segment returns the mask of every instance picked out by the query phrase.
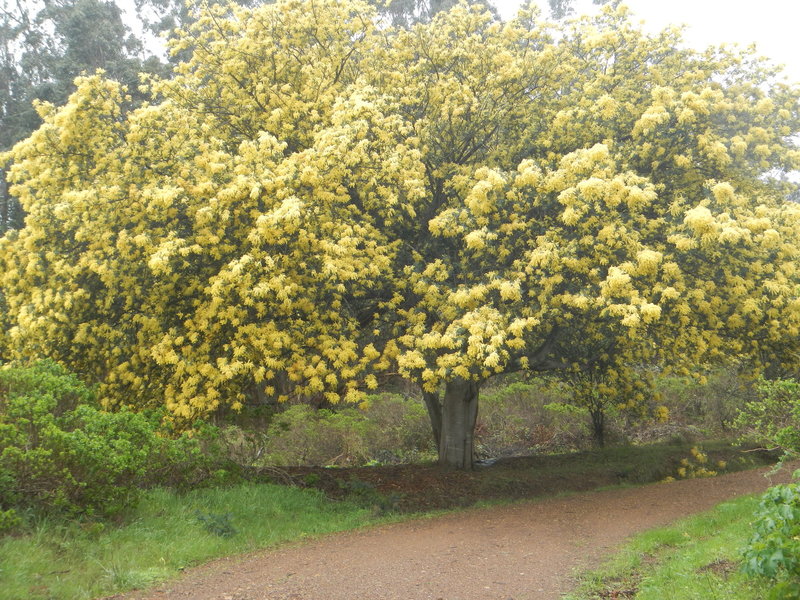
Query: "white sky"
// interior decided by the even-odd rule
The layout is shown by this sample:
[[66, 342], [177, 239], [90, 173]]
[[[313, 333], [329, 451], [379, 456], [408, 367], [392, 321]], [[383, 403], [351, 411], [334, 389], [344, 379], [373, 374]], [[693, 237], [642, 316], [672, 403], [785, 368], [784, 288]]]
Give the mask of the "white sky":
[[[800, 83], [800, 0], [625, 0], [636, 18], [642, 20], [647, 31], [658, 31], [672, 24], [687, 26], [684, 37], [688, 46], [699, 49], [712, 45], [737, 43], [745, 47], [756, 42], [758, 54], [771, 58], [776, 63], [785, 65], [785, 70], [790, 80]], [[493, 0], [504, 20], [512, 17], [521, 3], [521, 0]], [[577, 0], [575, 4], [578, 14], [598, 10], [589, 0]], [[543, 7], [547, 4], [545, 0], [537, 0]]]

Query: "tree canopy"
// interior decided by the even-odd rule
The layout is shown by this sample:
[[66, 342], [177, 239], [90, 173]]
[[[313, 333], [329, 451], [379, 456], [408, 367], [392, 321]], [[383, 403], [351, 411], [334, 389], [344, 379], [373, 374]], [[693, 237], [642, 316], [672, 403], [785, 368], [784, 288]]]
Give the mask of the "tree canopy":
[[[58, 105], [63, 105], [74, 90], [74, 79], [83, 72], [103, 69], [107, 76], [130, 86], [133, 94], [138, 96], [137, 84], [140, 71], [157, 72], [165, 70], [158, 58], [146, 52], [143, 44], [123, 22], [122, 11], [115, 3], [99, 0], [47, 0], [24, 2], [0, 0], [0, 151], [6, 150], [40, 126], [42, 122], [33, 106], [33, 101], [46, 101]], [[24, 214], [6, 191], [5, 166], [0, 161], [0, 234], [8, 229], [21, 227]], [[149, 3], [157, 0], [142, 0]]]
[[469, 467], [480, 383], [495, 374], [524, 369], [602, 370], [604, 384], [613, 387], [624, 366], [649, 361], [686, 367], [731, 356], [761, 366], [796, 360], [800, 305], [797, 294], [798, 206], [785, 200], [794, 188], [780, 175], [800, 166], [798, 88], [778, 81], [778, 70], [748, 55], [681, 49], [676, 30], [650, 37], [633, 24], [625, 7], [607, 6], [598, 16], [550, 25], [532, 8], [504, 24], [479, 7], [461, 4], [411, 28], [387, 26], [368, 4], [355, 1], [285, 0], [253, 9], [210, 7], [173, 42], [173, 52], [192, 51], [170, 79], [151, 78], [149, 86], [157, 101], [133, 110], [126, 103], [126, 87], [101, 75], [82, 77], [66, 106], [37, 105], [44, 125], [11, 151], [13, 192], [28, 214], [24, 228], [1, 239], [2, 291], [8, 305], [4, 344], [10, 356], [48, 355], [97, 382], [108, 405], [166, 404], [177, 420], [187, 420], [258, 397], [321, 396], [330, 401], [356, 401], [386, 378], [399, 375], [417, 383], [424, 392], [443, 464]]

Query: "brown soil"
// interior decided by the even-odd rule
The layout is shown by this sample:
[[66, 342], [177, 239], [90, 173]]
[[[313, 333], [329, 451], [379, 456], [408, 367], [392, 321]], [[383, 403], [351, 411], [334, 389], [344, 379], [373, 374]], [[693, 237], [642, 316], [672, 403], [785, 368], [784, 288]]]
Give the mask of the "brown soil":
[[[530, 499], [570, 492], [579, 492], [625, 484], [641, 484], [659, 481], [675, 474], [681, 460], [690, 457], [689, 445], [643, 446], [637, 454], [629, 450], [587, 451], [556, 455], [539, 455], [508, 457], [477, 464], [472, 471], [444, 471], [436, 465], [390, 465], [340, 468], [294, 467], [257, 474], [256, 479], [270, 478], [276, 482], [320, 489], [330, 498], [349, 498], [369, 504], [371, 500], [398, 512], [423, 512], [433, 510], [470, 507], [480, 502]], [[719, 460], [726, 461], [728, 471], [736, 471], [774, 463], [779, 455], [758, 449], [744, 450], [734, 446], [722, 445], [712, 449], [706, 448], [709, 468], [714, 468]]]
[[[767, 467], [704, 479], [695, 479], [630, 488], [595, 491], [504, 506], [475, 509], [435, 517], [329, 536], [321, 539], [248, 555], [218, 560], [186, 572], [182, 578], [153, 590], [114, 597], [118, 599], [268, 600], [557, 600], [574, 585], [574, 572], [594, 566], [630, 535], [709, 508], [726, 499], [765, 490], [769, 485], [789, 480], [791, 469], [785, 468], [778, 476], [764, 478]], [[432, 496], [436, 498], [443, 474], [439, 473], [430, 482]], [[379, 482], [383, 492], [392, 486]]]

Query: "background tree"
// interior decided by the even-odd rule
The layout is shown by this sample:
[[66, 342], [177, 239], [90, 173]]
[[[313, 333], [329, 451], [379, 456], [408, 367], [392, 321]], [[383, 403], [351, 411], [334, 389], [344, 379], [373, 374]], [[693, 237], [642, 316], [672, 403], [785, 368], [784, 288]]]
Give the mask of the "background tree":
[[[391, 0], [387, 3], [383, 0], [374, 0], [370, 3], [375, 5], [378, 12], [389, 17], [392, 26], [408, 28], [417, 23], [429, 23], [438, 13], [449, 10], [458, 4], [458, 0]], [[469, 4], [480, 7], [491, 12], [497, 19], [499, 16], [493, 3], [488, 0], [469, 0]]]
[[[563, 19], [574, 14], [574, 8], [575, 0], [548, 0], [549, 9], [552, 16], [557, 19]], [[592, 0], [593, 4], [598, 5], [603, 5], [613, 1], [615, 5], [619, 5], [621, 0]]]
[[673, 30], [650, 37], [631, 24], [625, 8], [613, 7], [553, 30], [532, 9], [506, 24], [477, 7], [461, 4], [412, 29], [377, 27], [375, 10], [360, 2], [287, 0], [255, 9], [210, 8], [177, 37], [172, 51], [192, 50], [171, 79], [151, 82], [160, 102], [128, 112], [122, 86], [97, 76], [84, 78], [65, 107], [40, 106], [43, 126], [13, 149], [13, 192], [29, 214], [26, 228], [0, 241], [9, 348], [13, 355], [51, 356], [99, 383], [106, 404], [166, 404], [177, 420], [189, 420], [227, 406], [238, 408], [255, 394], [357, 400], [385, 378], [402, 375], [423, 389], [442, 465], [469, 468], [481, 384], [493, 375], [517, 370], [584, 370], [597, 363], [592, 350], [601, 347], [609, 366], [649, 360], [685, 368], [734, 355], [765, 364], [800, 329], [796, 265], [800, 212], [785, 200], [786, 186], [766, 174], [797, 168], [800, 158], [792, 137], [800, 128], [798, 89], [774, 82], [772, 68], [746, 56], [682, 50]]

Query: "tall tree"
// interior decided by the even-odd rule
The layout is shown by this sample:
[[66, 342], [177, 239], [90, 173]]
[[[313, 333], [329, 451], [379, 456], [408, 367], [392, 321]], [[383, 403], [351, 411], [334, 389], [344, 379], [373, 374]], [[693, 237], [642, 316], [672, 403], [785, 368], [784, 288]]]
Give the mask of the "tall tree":
[[[0, 241], [9, 352], [51, 356], [98, 382], [107, 404], [166, 404], [177, 420], [190, 420], [225, 405], [239, 408], [254, 390], [274, 396], [322, 394], [331, 401], [356, 401], [386, 377], [401, 375], [417, 383], [424, 392], [442, 465], [469, 468], [481, 384], [495, 374], [517, 370], [588, 369], [646, 359], [687, 367], [732, 355], [760, 361], [792, 359], [800, 332], [797, 259], [800, 209], [785, 200], [786, 186], [767, 175], [800, 165], [794, 135], [800, 130], [799, 89], [775, 82], [772, 68], [748, 56], [684, 50], [673, 30], [649, 37], [629, 21], [625, 8], [611, 8], [553, 31], [530, 10], [507, 24], [463, 3], [411, 29], [379, 27], [373, 7], [360, 2], [285, 0], [253, 10], [210, 8], [174, 44], [193, 51], [171, 79], [153, 84], [162, 101], [126, 114], [122, 86], [98, 76], [83, 79], [66, 107], [40, 106], [45, 125], [13, 149], [15, 193], [29, 213], [27, 228]], [[616, 368], [607, 369], [603, 383], [614, 387]]]
[[[137, 95], [138, 72], [142, 71], [163, 72], [163, 67], [155, 56], [147, 56], [142, 44], [123, 23], [121, 10], [114, 2], [100, 0], [42, 0], [38, 2], [21, 2], [17, 0], [0, 0], [0, 90], [0, 151], [9, 149], [14, 143], [26, 137], [42, 123], [34, 105], [37, 100], [61, 105], [74, 90], [73, 79], [83, 72], [93, 73], [98, 69], [104, 70], [106, 75], [129, 86], [131, 93]], [[5, 179], [5, 167], [0, 166], [0, 235], [8, 229], [22, 227], [22, 210], [10, 197]]]

